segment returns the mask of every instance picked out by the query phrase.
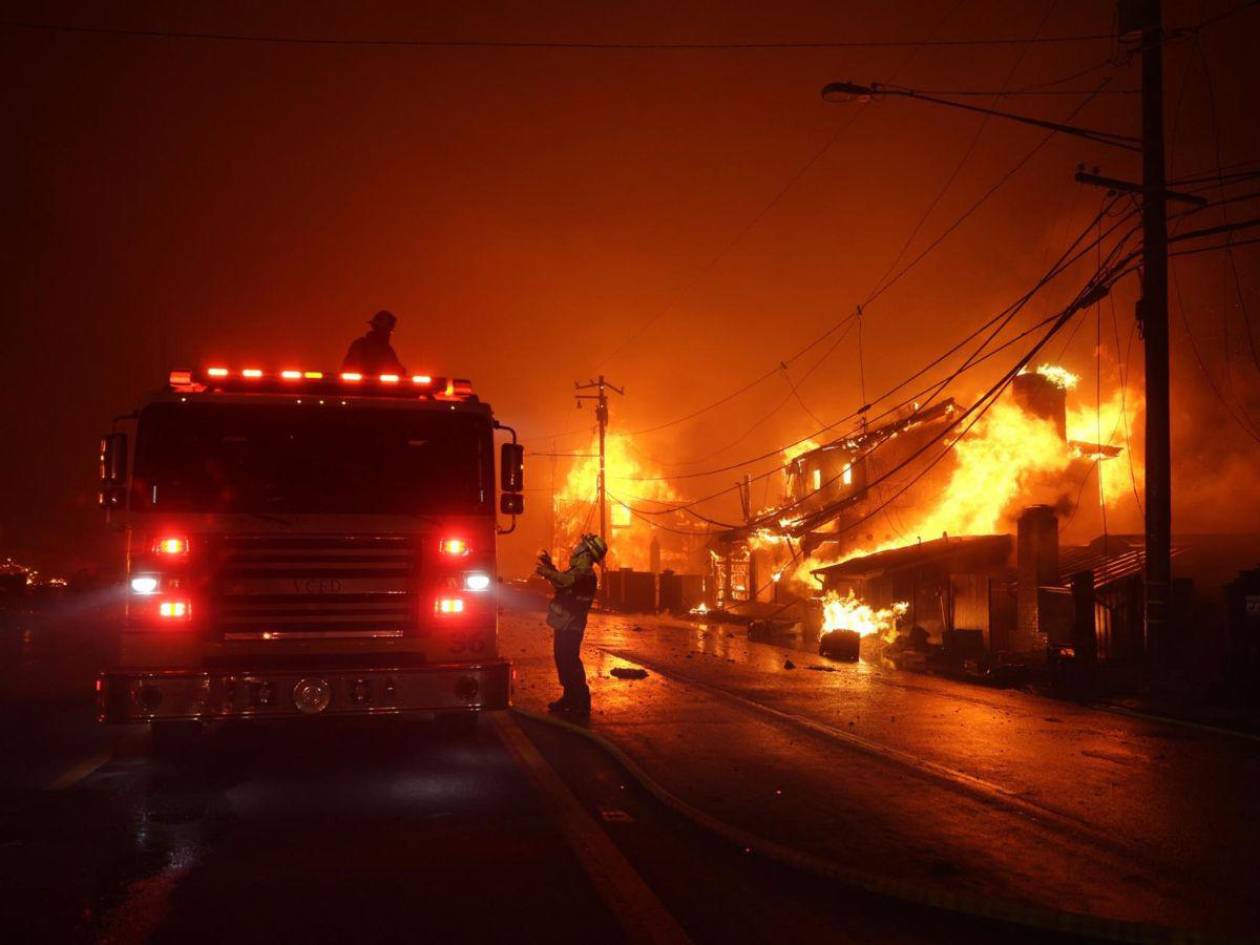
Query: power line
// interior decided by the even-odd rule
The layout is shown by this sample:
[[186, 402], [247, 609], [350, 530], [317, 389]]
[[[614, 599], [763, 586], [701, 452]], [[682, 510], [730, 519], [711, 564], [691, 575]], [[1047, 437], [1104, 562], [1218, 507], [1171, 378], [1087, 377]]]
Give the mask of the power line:
[[[981, 207], [1055, 137], [1059, 132], [1051, 130], [1030, 150], [976, 201], [917, 256], [891, 278], [887, 280], [863, 300], [862, 305], [866, 306], [888, 291]], [[1069, 123], [1090, 103], [1103, 86], [1101, 86], [1075, 106], [1064, 121]]]
[[[1208, 94], [1210, 116], [1213, 135], [1215, 161], [1218, 177], [1222, 176], [1221, 146], [1220, 131], [1217, 119], [1216, 99], [1210, 64], [1200, 39], [1196, 36], [1195, 44], [1203, 70]], [[1250, 353], [1254, 364], [1260, 371], [1260, 354], [1257, 350], [1236, 261], [1233, 250], [1227, 240], [1226, 251], [1229, 267], [1231, 271]], [[1222, 200], [1221, 214], [1223, 220], [1228, 221], [1228, 211], [1224, 208]], [[1224, 317], [1228, 326], [1228, 307], [1226, 307]], [[1220, 192], [1223, 199], [1223, 184]], [[1226, 356], [1228, 364], [1228, 350]]]
[[[972, 414], [977, 415], [948, 445], [890, 497], [861, 518], [836, 529], [828, 537], [844, 533], [873, 518], [923, 478], [968, 435], [1013, 379], [1048, 341], [1079, 309], [1082, 297], [1078, 297], [1076, 301], [1061, 313], [1047, 332], [1001, 379], [941, 431], [933, 436], [918, 449], [867, 485], [869, 489], [881, 484], [919, 458], [935, 443], [943, 439]], [[774, 520], [779, 521], [782, 513], [797, 507], [838, 480], [837, 475], [808, 494], [774, 511]], [[806, 529], [820, 517], [834, 514], [832, 507], [826, 506], [791, 524], [792, 529]], [[772, 519], [764, 518], [748, 523], [749, 528], [765, 527]]]
[[[844, 133], [855, 124], [862, 112], [854, 111], [847, 121], [839, 123], [834, 133], [797, 169], [771, 198], [705, 265], [681, 291], [686, 292], [707, 274], [759, 224], [815, 165], [826, 155]], [[666, 304], [637, 328], [611, 352], [600, 361], [598, 366], [602, 367], [627, 348], [673, 307]], [[957, 11], [966, 0], [960, 0], [940, 19], [935, 23], [928, 36], [934, 35]], [[904, 58], [894, 71], [896, 75], [912, 61], [918, 50], [914, 50]], [[738, 393], [758, 385], [774, 374], [773, 370], [742, 389]]]
[[1042, 45], [1078, 44], [1114, 40], [1112, 33], [1093, 33], [1046, 37], [977, 37], [950, 39], [900, 40], [755, 41], [749, 42], [626, 42], [459, 40], [426, 40], [391, 37], [364, 38], [304, 37], [281, 34], [249, 34], [228, 32], [140, 29], [17, 21], [3, 21], [0, 25], [11, 29], [124, 37], [309, 46], [356, 47], [370, 48], [383, 47], [426, 49], [550, 49], [627, 51], [642, 50], [677, 50], [682, 51], [844, 49], [1010, 46], [1031, 43]]
[[[1112, 285], [1130, 271], [1121, 269], [1117, 266], [1105, 274], [1097, 271], [1083, 290], [1079, 293], [1074, 301], [1065, 309], [1051, 318], [1041, 323], [1053, 322], [1051, 329], [1037, 342], [1029, 352], [1022, 357], [1013, 370], [1017, 372], [1023, 368], [1049, 340], [1055, 334], [1062, 328], [1075, 312], [1093, 302], [1095, 298], [1102, 297], [1098, 294], [1109, 292]], [[916, 451], [884, 475], [872, 483], [868, 483], [868, 487], [878, 484], [897, 472], [919, 456], [934, 442], [947, 434], [973, 411], [984, 399], [983, 397], [939, 433], [935, 435], [920, 449]], [[720, 495], [730, 491], [729, 487], [710, 496], [681, 505], [674, 506], [667, 510], [651, 511], [647, 513], [660, 515], [685, 510], [703, 520], [734, 529], [742, 526], [719, 522], [702, 516], [694, 512], [693, 507]], [[798, 506], [839, 479], [838, 475], [794, 502], [775, 510], [774, 515], [779, 517], [782, 513]], [[748, 523], [747, 527], [764, 527], [768, 519], [764, 518], [760, 520]], [[880, 444], [876, 445], [864, 453], [861, 458], [873, 452]], [[888, 502], [892, 501], [906, 490], [902, 489], [896, 493]], [[931, 468], [941, 457], [937, 457], [927, 468]], [[779, 470], [772, 470], [762, 475], [770, 475]], [[974, 421], [962, 435], [972, 428]], [[810, 518], [816, 517], [819, 513], [814, 512]], [[992, 335], [986, 340], [985, 345], [992, 339]], [[948, 384], [948, 378], [942, 385]], [[799, 527], [800, 521], [793, 527]], [[1031, 292], [1024, 300], [1031, 297]], [[876, 511], [882, 510], [883, 504]], [[1013, 375], [1008, 371], [1008, 377]], [[918, 477], [910, 483], [917, 481]], [[1114, 255], [1114, 250], [1109, 256]], [[786, 468], [782, 465], [779, 469]], [[984, 410], [988, 409], [987, 405]]]
[[[1000, 321], [1005, 324], [1039, 291], [1081, 259], [1093, 246], [1093, 242], [1074, 253], [1081, 241], [1093, 228], [1098, 218], [1091, 219], [1067, 248], [1033, 287], [951, 347], [906, 378], [886, 390], [873, 400], [837, 420], [793, 442], [747, 460], [706, 471], [660, 477], [618, 477], [625, 481], [656, 481], [697, 478], [728, 472], [776, 456], [813, 438], [825, 434], [846, 422], [866, 412], [949, 358], [971, 341]], [[873, 419], [878, 420], [890, 414], [935, 388], [940, 389], [938, 381], [933, 383], [886, 409]], [[1114, 232], [1131, 213], [1116, 222], [1103, 234], [1104, 238]], [[949, 384], [956, 376], [957, 372], [944, 381]], [[986, 346], [987, 342], [977, 350], [976, 355]]]
[[1195, 359], [1210, 389], [1220, 402], [1232, 420], [1250, 437], [1260, 444], [1260, 434], [1252, 427], [1251, 422], [1244, 412], [1235, 413], [1235, 405], [1230, 403], [1216, 383], [1203, 358], [1191, 329], [1175, 268], [1170, 266], [1170, 279], [1176, 298], [1178, 311]]
[[[875, 283], [877, 287], [887, 280], [899, 264], [920, 231], [970, 159], [993, 116], [986, 114], [981, 121], [970, 142], [931, 202], [924, 211], [884, 273]], [[1013, 80], [1020, 66], [1024, 61], [1031, 46], [1025, 46], [1009, 70], [1003, 84], [1003, 90]], [[1035, 35], [1039, 35], [1055, 7], [1055, 2], [1050, 2], [1037, 25]], [[989, 108], [995, 108], [1004, 93], [996, 92], [992, 97]], [[858, 309], [860, 333], [860, 316], [863, 305], [859, 305]], [[862, 395], [865, 402], [865, 390]]]
[[[964, 222], [976, 212], [1038, 153], [1043, 149], [1058, 132], [1050, 131], [973, 204], [910, 262], [882, 285], [877, 281], [876, 286], [860, 304], [863, 309], [898, 282], [949, 237]], [[773, 377], [780, 369], [776, 366], [722, 398], [686, 415], [648, 428], [632, 431], [631, 436], [651, 433], [689, 421], [727, 403]], [[842, 318], [791, 356], [780, 363], [792, 364], [810, 350], [851, 322], [857, 316], [854, 312]], [[1092, 94], [1074, 108], [1066, 120], [1070, 122], [1092, 99]]]
[[[187, 31], [96, 26], [13, 20], [0, 21], [2, 27], [18, 30], [135, 38], [187, 40], [282, 45], [376, 48], [450, 49], [554, 49], [627, 51], [644, 50], [713, 51], [734, 50], [775, 50], [907, 48], [911, 49], [1004, 46], [1029, 44], [1046, 45], [1065, 45], [1115, 41], [1114, 33], [1084, 33], [1059, 36], [971, 37], [948, 39], [903, 40], [897, 39], [802, 41], [686, 42], [604, 42], [590, 41], [432, 40], [392, 37], [345, 38], [333, 37], [305, 37], [286, 34], [251, 34], [221, 31]], [[1257, 0], [1250, 0], [1237, 7], [1182, 29], [1168, 31], [1170, 40], [1190, 35], [1256, 5]]]
[[[1098, 290], [1109, 291], [1109, 283], [1095, 282], [1085, 290], [1058, 316], [1049, 330], [1001, 379], [956, 419], [917, 450], [875, 480], [868, 484], [868, 488], [880, 484], [921, 456], [933, 444], [948, 434], [972, 413], [978, 411], [974, 419], [936, 456], [903, 486], [896, 490], [891, 497], [857, 520], [839, 528], [829, 535], [841, 534], [864, 523], [879, 513], [918, 482], [961, 442], [993, 405], [1004, 390], [1059, 330], [1078, 312], [1092, 302]], [[825, 507], [794, 524], [793, 528], [801, 528], [830, 510]], [[838, 475], [823, 486], [829, 485], [838, 480]], [[807, 496], [793, 504], [799, 505]]]
[[[1057, 132], [1051, 131], [992, 187], [921, 253], [886, 283], [878, 286], [861, 304], [864, 308], [899, 281], [974, 213], [1052, 139]], [[654, 432], [692, 419], [721, 405], [764, 382], [775, 374], [776, 370], [772, 369], [732, 394], [689, 415], [635, 433]], [[1197, 35], [1200, 30], [1223, 20], [1249, 7], [1258, 5], [1256, 0], [1250, 2], [1181, 30], [1167, 34], [1166, 40], [1188, 35]], [[1069, 113], [1064, 122], [1069, 122], [1098, 95], [1105, 91], [1106, 79]], [[786, 361], [790, 364], [806, 351], [834, 332], [854, 316], [850, 315], [835, 324], [823, 335], [808, 344], [804, 350]], [[1060, 81], [1065, 81], [1102, 68], [1106, 63], [1090, 67]]]

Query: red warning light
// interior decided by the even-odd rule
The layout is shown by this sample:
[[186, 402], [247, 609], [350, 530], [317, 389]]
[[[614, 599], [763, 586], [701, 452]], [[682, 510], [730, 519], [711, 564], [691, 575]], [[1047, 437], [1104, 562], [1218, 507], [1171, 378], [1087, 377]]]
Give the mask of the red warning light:
[[440, 598], [435, 602], [435, 611], [440, 614], [447, 615], [461, 614], [465, 608], [465, 603], [463, 599], [458, 597]]
[[157, 539], [153, 542], [152, 549], [153, 553], [170, 556], [187, 554], [189, 550], [189, 542], [187, 537], [179, 536], [170, 536]]
[[439, 548], [442, 554], [452, 557], [465, 557], [471, 553], [471, 549], [467, 541], [461, 538], [450, 537], [441, 540]]
[[161, 618], [166, 619], [179, 620], [188, 619], [191, 615], [191, 608], [189, 602], [185, 600], [174, 599], [161, 601], [158, 608], [158, 613]]

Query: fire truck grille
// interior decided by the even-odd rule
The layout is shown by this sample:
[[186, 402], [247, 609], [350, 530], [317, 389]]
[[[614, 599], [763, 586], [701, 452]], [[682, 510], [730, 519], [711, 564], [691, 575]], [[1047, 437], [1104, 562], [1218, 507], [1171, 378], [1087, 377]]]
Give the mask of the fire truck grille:
[[412, 540], [405, 536], [274, 537], [270, 536], [233, 536], [224, 538], [212, 620], [225, 639], [329, 638], [334, 637], [397, 637], [415, 628], [417, 622], [416, 561]]

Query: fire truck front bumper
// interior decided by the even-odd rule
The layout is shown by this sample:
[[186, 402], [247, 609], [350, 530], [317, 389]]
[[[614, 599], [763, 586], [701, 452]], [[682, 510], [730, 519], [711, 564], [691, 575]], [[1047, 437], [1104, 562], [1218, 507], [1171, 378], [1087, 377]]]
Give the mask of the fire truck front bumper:
[[388, 715], [406, 713], [461, 713], [508, 708], [511, 694], [511, 665], [504, 659], [476, 663], [438, 664], [406, 668], [334, 670], [196, 671], [112, 670], [97, 676], [98, 720], [109, 723], [177, 719], [277, 718], [328, 715]]

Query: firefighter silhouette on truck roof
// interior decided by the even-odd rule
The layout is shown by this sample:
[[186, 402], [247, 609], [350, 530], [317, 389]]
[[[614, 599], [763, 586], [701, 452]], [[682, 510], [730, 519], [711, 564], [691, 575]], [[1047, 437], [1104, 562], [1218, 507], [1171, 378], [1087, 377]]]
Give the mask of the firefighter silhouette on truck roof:
[[405, 376], [407, 371], [400, 361], [390, 343], [390, 336], [397, 322], [396, 317], [386, 309], [376, 313], [369, 322], [370, 330], [363, 336], [353, 341], [342, 363], [341, 371], [359, 373], [365, 375], [395, 374]]

